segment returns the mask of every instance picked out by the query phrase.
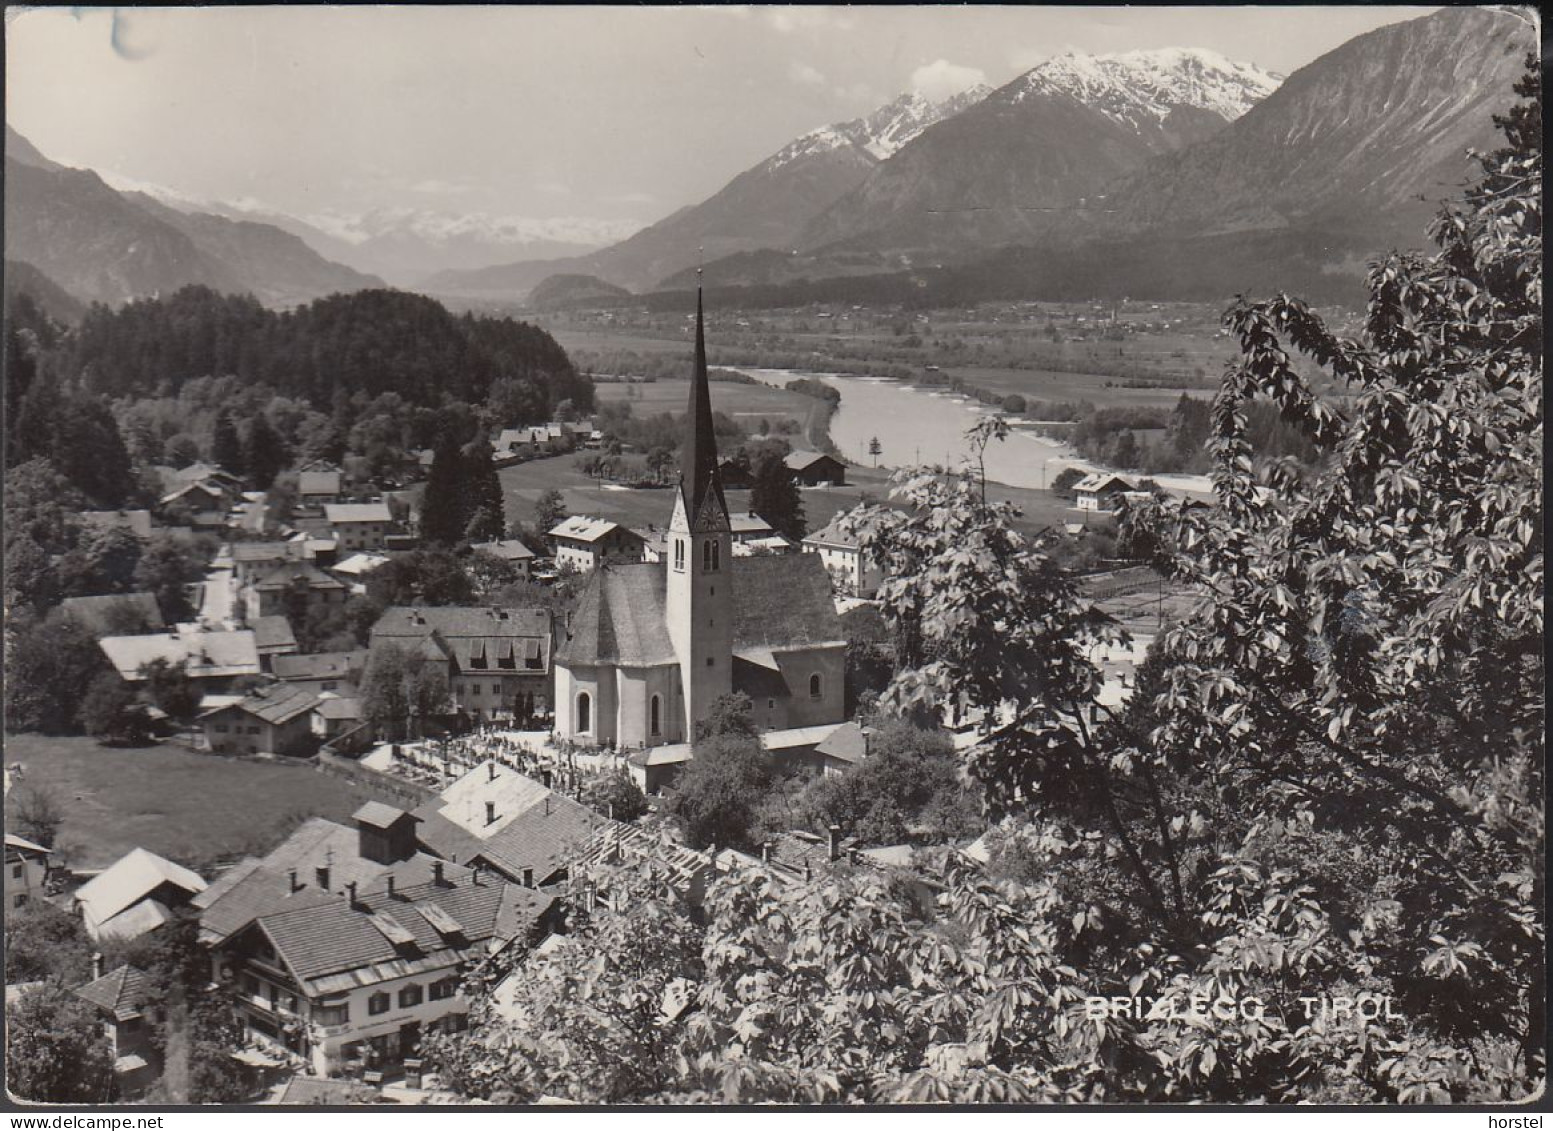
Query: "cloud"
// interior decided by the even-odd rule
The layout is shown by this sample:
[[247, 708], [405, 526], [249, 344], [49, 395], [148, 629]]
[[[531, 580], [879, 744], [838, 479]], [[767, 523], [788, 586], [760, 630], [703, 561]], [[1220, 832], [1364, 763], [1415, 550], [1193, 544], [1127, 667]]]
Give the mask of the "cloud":
[[805, 63], [795, 61], [789, 64], [788, 71], [789, 80], [799, 85], [821, 87], [827, 85], [826, 77], [813, 67]]
[[782, 6], [765, 9], [764, 16], [769, 26], [781, 33], [788, 34], [798, 31], [825, 30], [850, 30], [856, 26], [856, 18], [844, 9], [829, 7]]
[[943, 58], [917, 68], [911, 75], [911, 86], [913, 90], [934, 101], [939, 101], [986, 82], [985, 72], [978, 68], [951, 63]]
[[629, 204], [648, 204], [655, 203], [657, 198], [653, 194], [639, 191], [628, 192], [608, 195], [602, 198], [606, 203]]

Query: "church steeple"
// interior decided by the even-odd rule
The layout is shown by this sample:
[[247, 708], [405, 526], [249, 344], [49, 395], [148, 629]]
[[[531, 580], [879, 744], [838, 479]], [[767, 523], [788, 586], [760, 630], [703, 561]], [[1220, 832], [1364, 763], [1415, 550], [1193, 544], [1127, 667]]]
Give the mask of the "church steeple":
[[680, 460], [681, 490], [692, 527], [699, 528], [703, 523], [703, 511], [709, 499], [715, 499], [716, 512], [727, 526], [727, 507], [720, 479], [711, 407], [705, 342], [702, 292], [698, 284], [694, 366], [688, 404], [685, 437]]

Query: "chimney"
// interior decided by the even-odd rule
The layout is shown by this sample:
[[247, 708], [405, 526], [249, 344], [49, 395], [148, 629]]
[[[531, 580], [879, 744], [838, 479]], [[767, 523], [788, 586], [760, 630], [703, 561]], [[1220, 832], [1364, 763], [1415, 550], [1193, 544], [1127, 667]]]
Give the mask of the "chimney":
[[864, 726], [861, 730], [861, 734], [863, 745], [863, 753], [865, 758], [869, 756], [871, 752], [872, 729]]
[[547, 768], [542, 771], [542, 783], [547, 789], [552, 787], [553, 775], [551, 770]]
[[828, 829], [829, 839], [828, 849], [829, 853], [829, 860], [833, 862], [839, 859], [840, 854], [841, 834], [840, 826], [836, 824], [831, 824]]
[[395, 883], [395, 877], [391, 872], [386, 875], [386, 885], [387, 895], [390, 900], [396, 898]]
[[496, 762], [493, 760], [488, 763], [488, 781], [493, 782], [496, 780]]
[[486, 825], [492, 824], [496, 821], [495, 804], [493, 801], [485, 801], [486, 817]]
[[99, 952], [94, 952], [91, 957], [91, 963], [92, 977], [94, 981], [103, 977], [103, 955]]
[[613, 820], [613, 805], [612, 800], [606, 803], [607, 816], [609, 820]]
[[769, 842], [762, 842], [760, 849], [762, 862], [769, 864], [770, 860], [770, 847]]
[[472, 885], [478, 886], [483, 883], [482, 875], [483, 869], [483, 864], [478, 860], [471, 863], [471, 881]]
[[585, 906], [588, 912], [592, 912], [596, 910], [597, 904], [597, 891], [595, 882], [589, 881], [585, 888]]
[[440, 888], [444, 886], [444, 865], [442, 861], [438, 860], [433, 862], [432, 868], [433, 872], [433, 886]]
[[534, 885], [534, 875], [532, 867], [527, 867], [522, 870], [522, 883], [525, 888], [533, 889]]
[[291, 893], [297, 892], [301, 887], [298, 877], [298, 872], [295, 868], [289, 871], [289, 889]]
[[345, 884], [345, 889], [348, 899], [349, 905], [353, 908], [358, 907], [357, 894], [357, 885], [355, 881], [350, 881]]
[[316, 886], [323, 890], [329, 890], [330, 882], [330, 868], [326, 865], [316, 867], [315, 872], [315, 878]]
[[812, 879], [812, 869], [810, 861], [806, 859], [804, 862], [804, 878], [806, 882]]

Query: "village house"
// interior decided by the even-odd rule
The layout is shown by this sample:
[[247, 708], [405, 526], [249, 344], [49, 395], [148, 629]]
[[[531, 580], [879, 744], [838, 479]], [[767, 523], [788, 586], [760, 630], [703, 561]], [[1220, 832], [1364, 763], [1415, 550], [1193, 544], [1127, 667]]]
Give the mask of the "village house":
[[845, 486], [845, 466], [833, 457], [819, 452], [796, 450], [791, 452], [784, 458], [784, 462], [796, 482], [805, 487], [830, 486]]
[[327, 524], [340, 548], [346, 551], [383, 549], [388, 535], [399, 532], [386, 502], [344, 503], [328, 504], [324, 508]]
[[386, 610], [372, 629], [369, 648], [373, 654], [394, 646], [424, 660], [445, 665], [448, 686], [458, 710], [479, 720], [531, 721], [547, 717], [551, 709], [553, 628], [551, 613], [543, 608], [457, 607], [393, 607]]
[[622, 562], [636, 562], [642, 559], [644, 538], [635, 531], [607, 520], [585, 516], [571, 516], [550, 530], [547, 535], [557, 567], [569, 566], [580, 572], [592, 571], [605, 561]]
[[757, 726], [768, 730], [836, 723], [843, 721], [845, 636], [832, 601], [830, 581], [819, 560], [805, 555], [734, 557], [732, 525], [719, 475], [699, 303], [691, 404], [663, 563], [614, 564], [594, 572], [580, 597], [556, 660], [556, 732], [572, 742], [632, 749], [688, 742], [714, 699], [735, 690], [750, 696]]
[[204, 631], [195, 626], [180, 625], [173, 632], [103, 637], [97, 643], [123, 679], [131, 683], [141, 683], [147, 665], [160, 660], [179, 667], [206, 692], [222, 692], [240, 677], [260, 674], [261, 666], [254, 633], [249, 630], [225, 631]]
[[5, 907], [13, 911], [43, 897], [49, 869], [51, 850], [14, 834], [5, 833]]
[[94, 940], [135, 938], [159, 927], [173, 918], [173, 912], [206, 888], [206, 883], [197, 873], [138, 846], [78, 889], [73, 896], [73, 906], [81, 916], [88, 935]]
[[730, 536], [735, 544], [767, 539], [776, 533], [774, 528], [762, 517], [752, 512], [741, 514], [731, 514], [729, 518]]
[[112, 1060], [116, 1089], [121, 1098], [134, 1099], [144, 1094], [161, 1075], [162, 1061], [154, 1036], [153, 1025], [161, 1021], [164, 1007], [155, 1000], [155, 988], [145, 972], [126, 964], [104, 975], [102, 955], [94, 954], [92, 960], [93, 980], [75, 989], [73, 993], [91, 1006], [100, 1018]]
[[322, 742], [330, 742], [361, 726], [365, 719], [363, 701], [360, 696], [329, 691], [320, 694], [311, 714], [310, 723], [315, 738]]
[[338, 468], [323, 468], [321, 469], [303, 470], [298, 473], [297, 499], [299, 503], [305, 506], [315, 507], [340, 502], [342, 497], [342, 474]]
[[248, 625], [254, 636], [255, 646], [262, 670], [272, 672], [275, 659], [298, 652], [299, 646], [289, 621], [285, 615], [273, 615], [254, 618]]
[[608, 818], [540, 782], [491, 759], [469, 771], [416, 811], [418, 841], [427, 852], [468, 865], [480, 862], [510, 881], [528, 886], [547, 886], [563, 880], [574, 856], [595, 830], [611, 822]]
[[534, 560], [536, 556], [520, 539], [508, 539], [473, 544], [470, 549], [488, 554], [510, 564], [525, 579], [530, 576]]
[[378, 802], [368, 802], [353, 815], [354, 829], [319, 819], [309, 820], [264, 860], [249, 859], [231, 869], [199, 900], [202, 941], [210, 948], [215, 979], [234, 987], [240, 1020], [251, 1040], [305, 1057], [317, 1075], [329, 1077], [391, 1067], [416, 1054], [423, 1034], [466, 1027], [468, 1005], [461, 988], [463, 974], [516, 942], [537, 942], [561, 925], [556, 898], [417, 851], [414, 816]]
[[251, 621], [261, 617], [311, 615], [316, 610], [343, 605], [350, 595], [348, 584], [324, 572], [309, 560], [291, 560], [277, 564], [257, 578], [239, 588], [246, 618]]
[[312, 560], [315, 555], [315, 548], [305, 539], [285, 541], [234, 542], [230, 548], [230, 556], [235, 582], [240, 588], [250, 585], [258, 578], [268, 573], [280, 564]]
[[841, 531], [838, 518], [819, 532], [806, 536], [801, 543], [803, 554], [817, 554], [832, 579], [838, 591], [850, 596], [870, 598], [876, 594], [883, 580], [883, 571], [862, 548], [858, 536]]
[[368, 650], [361, 649], [342, 652], [318, 653], [277, 657], [273, 662], [272, 673], [276, 678], [291, 684], [303, 685], [316, 693], [353, 691], [359, 687], [368, 661]]
[[1075, 503], [1078, 510], [1099, 513], [1113, 513], [1118, 509], [1122, 496], [1137, 489], [1135, 482], [1126, 476], [1110, 472], [1096, 472], [1088, 475], [1074, 485]]
[[253, 690], [235, 703], [222, 704], [201, 712], [199, 719], [206, 747], [216, 754], [256, 754], [307, 755], [313, 752], [313, 730], [310, 715], [318, 701], [318, 695], [304, 685], [278, 683]]

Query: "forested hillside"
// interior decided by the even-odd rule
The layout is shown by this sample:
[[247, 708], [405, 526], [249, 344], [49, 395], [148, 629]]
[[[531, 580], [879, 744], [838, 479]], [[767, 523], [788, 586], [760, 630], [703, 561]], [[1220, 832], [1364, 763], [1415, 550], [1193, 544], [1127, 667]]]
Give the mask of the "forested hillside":
[[542, 330], [506, 319], [453, 315], [431, 298], [378, 289], [331, 296], [284, 313], [268, 310], [253, 298], [220, 294], [205, 287], [186, 287], [168, 298], [135, 301], [116, 310], [95, 304], [57, 352], [56, 375], [63, 381], [79, 380], [83, 390], [114, 398], [175, 395], [184, 383], [197, 377], [234, 375], [244, 381], [269, 385], [277, 392], [327, 409], [339, 395], [396, 393], [412, 404], [432, 406], [448, 399], [482, 403], [495, 379], [509, 378], [531, 386], [533, 402], [548, 411], [564, 399], [580, 410], [592, 408], [592, 384], [577, 374], [563, 350]]

